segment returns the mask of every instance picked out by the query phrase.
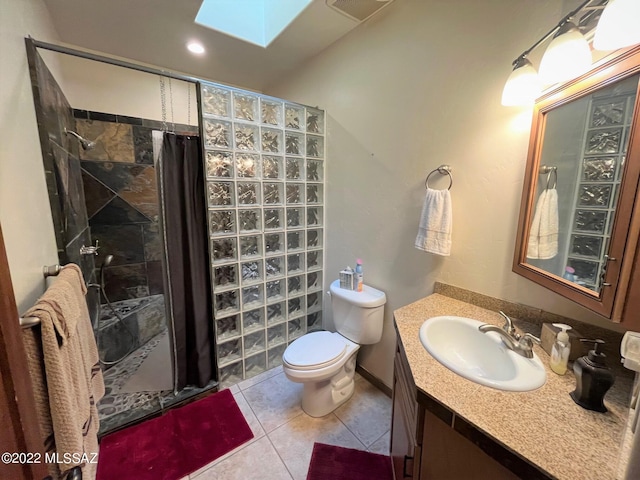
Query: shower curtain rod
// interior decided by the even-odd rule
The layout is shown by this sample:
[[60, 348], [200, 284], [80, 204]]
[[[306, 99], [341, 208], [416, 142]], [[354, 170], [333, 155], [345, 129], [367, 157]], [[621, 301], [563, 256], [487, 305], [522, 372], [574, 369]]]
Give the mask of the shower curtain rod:
[[131, 69], [150, 74], [163, 76], [196, 84], [201, 83], [200, 79], [193, 77], [137, 64], [95, 54], [74, 49], [62, 46], [40, 41], [33, 39], [31, 36], [25, 37], [25, 42], [30, 43], [37, 48], [39, 48], [86, 59], [121, 67]]

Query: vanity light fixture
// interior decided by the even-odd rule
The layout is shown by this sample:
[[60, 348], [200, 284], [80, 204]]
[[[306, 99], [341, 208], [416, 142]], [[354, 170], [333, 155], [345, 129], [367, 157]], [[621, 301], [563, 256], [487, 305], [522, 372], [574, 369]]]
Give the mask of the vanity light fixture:
[[638, 26], [638, 19], [640, 19], [640, 2], [637, 0], [609, 0], [598, 23], [595, 33], [593, 44], [594, 48], [598, 50], [613, 50], [633, 45], [640, 42], [640, 29]]
[[542, 58], [539, 69], [539, 73], [543, 84], [549, 85], [566, 81], [576, 77], [589, 70], [592, 62], [592, 57], [589, 45], [583, 34], [579, 31], [575, 24], [570, 21], [568, 21], [561, 25], [546, 50]]
[[[569, 21], [593, 0], [586, 0], [575, 9], [567, 15], [554, 27], [524, 52], [512, 63], [514, 68], [505, 85], [502, 98], [502, 105], [509, 106], [515, 106], [532, 105], [532, 99], [537, 98], [541, 92], [542, 83], [535, 69], [527, 57], [532, 51], [552, 36], [555, 35], [561, 38], [562, 34], [560, 31], [565, 24], [569, 24], [574, 25]], [[523, 68], [522, 72], [516, 73]]]
[[538, 74], [529, 60], [525, 57], [521, 55], [514, 63], [514, 68], [506, 82], [502, 96], [502, 105], [507, 106], [532, 105], [541, 92], [541, 86]]
[[201, 55], [205, 53], [205, 49], [203, 45], [200, 43], [196, 41], [191, 41], [186, 44], [188, 50], [192, 53], [197, 55]]
[[[501, 103], [506, 106], [532, 105], [532, 99], [538, 98], [542, 85], [547, 85], [572, 79], [586, 72], [591, 66], [592, 59], [589, 44], [580, 29], [591, 28], [590, 22], [599, 21], [595, 30], [594, 49], [612, 50], [640, 43], [640, 29], [637, 25], [637, 20], [640, 16], [640, 0], [586, 0], [563, 18], [560, 22], [522, 54], [512, 63], [513, 69], [504, 87]], [[539, 69], [539, 75], [527, 57], [532, 51], [553, 36], [553, 38], [542, 59]], [[579, 13], [584, 13], [579, 20], [573, 21]], [[600, 19], [596, 16], [603, 10]]]

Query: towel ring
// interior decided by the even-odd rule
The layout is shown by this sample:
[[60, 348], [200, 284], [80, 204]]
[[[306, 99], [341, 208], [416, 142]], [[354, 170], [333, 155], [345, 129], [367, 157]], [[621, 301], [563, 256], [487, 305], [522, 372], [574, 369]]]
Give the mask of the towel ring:
[[551, 188], [551, 179], [553, 174], [553, 188], [557, 188], [558, 177], [557, 166], [541, 165], [538, 171], [539, 175], [547, 175], [546, 184], [546, 188], [547, 190]]
[[[555, 188], [557, 187], [558, 176], [556, 167], [551, 167], [548, 172], [547, 175], [547, 182], [546, 189]], [[553, 187], [550, 187], [551, 179], [552, 173], [553, 175]]]
[[453, 179], [451, 173], [451, 167], [448, 165], [441, 165], [429, 173], [425, 181], [425, 188], [428, 189], [429, 187], [428, 183], [429, 179], [434, 173], [438, 173], [442, 175], [448, 175], [449, 177], [450, 183], [447, 189], [448, 190], [452, 189], [451, 188], [453, 183]]

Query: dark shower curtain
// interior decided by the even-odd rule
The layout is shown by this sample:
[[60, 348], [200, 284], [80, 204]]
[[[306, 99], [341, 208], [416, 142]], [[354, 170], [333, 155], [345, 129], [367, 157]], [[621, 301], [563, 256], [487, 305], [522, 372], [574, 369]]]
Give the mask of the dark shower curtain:
[[164, 203], [164, 216], [168, 265], [168, 286], [170, 290], [176, 352], [177, 376], [177, 388], [181, 389], [187, 385], [205, 386], [215, 376], [214, 359], [213, 325], [212, 321], [207, 228], [202, 157], [198, 137], [164, 133], [161, 154], [161, 173]]

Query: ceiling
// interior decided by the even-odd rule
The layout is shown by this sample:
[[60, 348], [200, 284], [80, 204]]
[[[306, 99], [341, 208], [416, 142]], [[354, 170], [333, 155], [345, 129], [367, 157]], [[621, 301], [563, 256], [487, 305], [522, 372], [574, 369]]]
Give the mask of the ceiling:
[[[202, 0], [44, 0], [62, 42], [80, 47], [145, 63], [206, 79], [260, 91], [272, 83], [301, 67], [304, 62], [319, 53], [358, 25], [358, 22], [329, 8], [323, 0], [314, 0], [287, 29], [265, 49], [193, 23]], [[207, 52], [201, 56], [195, 56], [186, 50], [185, 43], [195, 39], [200, 40]]]

